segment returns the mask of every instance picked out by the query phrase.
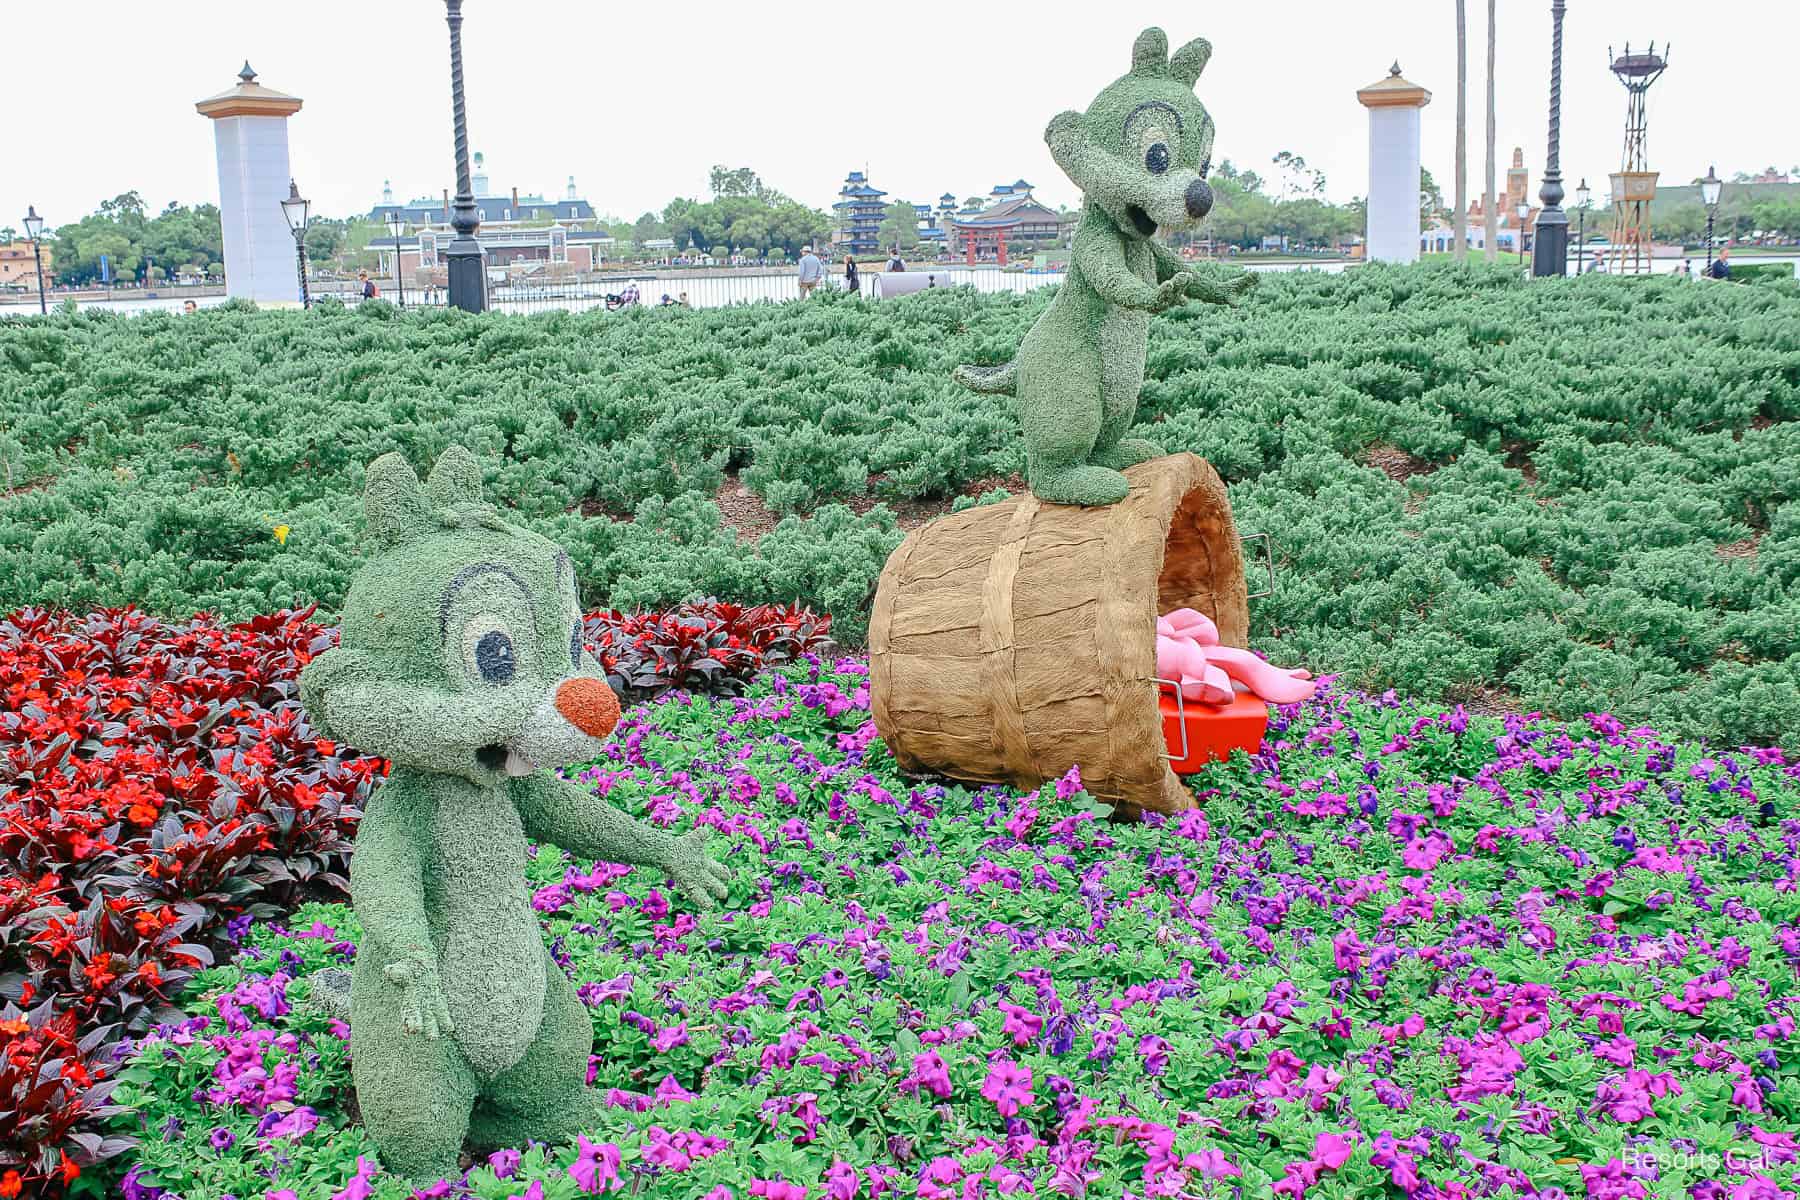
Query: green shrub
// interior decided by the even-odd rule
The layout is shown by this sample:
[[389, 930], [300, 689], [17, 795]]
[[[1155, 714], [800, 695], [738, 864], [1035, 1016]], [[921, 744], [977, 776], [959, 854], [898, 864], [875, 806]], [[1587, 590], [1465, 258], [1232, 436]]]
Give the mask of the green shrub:
[[[191, 317], [78, 313], [0, 322], [0, 607], [137, 603], [177, 616], [204, 608], [232, 618], [316, 600], [329, 615], [340, 601], [361, 530], [342, 499], [361, 490], [363, 463], [396, 448], [420, 466], [457, 441], [488, 465], [488, 490], [576, 555], [590, 606], [667, 604], [706, 595], [809, 603], [833, 612], [839, 637], [854, 646], [882, 558], [901, 535], [883, 509], [858, 517], [841, 504], [928, 499], [948, 507], [971, 484], [1019, 473], [1024, 461], [1011, 399], [967, 393], [949, 381], [955, 363], [1006, 361], [1049, 297], [942, 289], [873, 307], [827, 293], [807, 303], [692, 311], [673, 323], [648, 310], [515, 317], [333, 305], [304, 315], [229, 304]], [[1278, 591], [1252, 605], [1254, 645], [1367, 688], [1455, 698], [1480, 692], [1568, 713], [1587, 703], [1686, 732], [1800, 737], [1774, 692], [1800, 683], [1789, 619], [1800, 600], [1800, 287], [1713, 287], [1670, 278], [1526, 280], [1513, 271], [1447, 265], [1271, 275], [1241, 309], [1183, 306], [1152, 321], [1138, 435], [1209, 459], [1229, 484], [1241, 531], [1270, 533], [1278, 549]], [[785, 519], [754, 547], [723, 525], [712, 496], [745, 485]]]

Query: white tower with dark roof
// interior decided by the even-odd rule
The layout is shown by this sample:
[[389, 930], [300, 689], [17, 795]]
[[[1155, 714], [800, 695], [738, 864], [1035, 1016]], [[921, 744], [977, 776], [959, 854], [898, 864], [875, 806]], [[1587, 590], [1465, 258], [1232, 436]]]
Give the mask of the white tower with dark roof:
[[196, 103], [196, 110], [214, 123], [227, 294], [270, 305], [298, 305], [300, 301], [295, 240], [280, 206], [288, 196], [291, 176], [286, 120], [303, 106], [301, 100], [257, 84], [255, 73], [246, 61], [236, 87]]

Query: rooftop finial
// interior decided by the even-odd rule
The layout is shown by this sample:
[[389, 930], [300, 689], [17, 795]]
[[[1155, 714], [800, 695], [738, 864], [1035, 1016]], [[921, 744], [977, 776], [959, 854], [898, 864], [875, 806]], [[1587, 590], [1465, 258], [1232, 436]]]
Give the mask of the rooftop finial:
[[1396, 59], [1390, 69], [1390, 77], [1400, 77], [1402, 72], [1400, 65]]
[[244, 85], [250, 85], [258, 77], [246, 59], [242, 69], [237, 76]]

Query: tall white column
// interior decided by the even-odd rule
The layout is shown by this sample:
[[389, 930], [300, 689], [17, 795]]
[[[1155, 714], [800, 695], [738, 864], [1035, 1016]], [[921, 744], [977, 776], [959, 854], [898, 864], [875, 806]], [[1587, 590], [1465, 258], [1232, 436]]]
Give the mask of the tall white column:
[[1369, 181], [1367, 195], [1365, 259], [1410, 264], [1419, 259], [1421, 231], [1420, 129], [1422, 108], [1430, 101], [1430, 92], [1402, 78], [1397, 62], [1387, 78], [1358, 91], [1357, 98], [1369, 111]]
[[290, 170], [286, 119], [301, 108], [303, 101], [256, 84], [256, 76], [246, 62], [237, 87], [197, 103], [196, 110], [214, 122], [227, 294], [272, 306], [299, 305], [300, 299], [295, 239], [283, 215], [280, 203], [289, 195]]

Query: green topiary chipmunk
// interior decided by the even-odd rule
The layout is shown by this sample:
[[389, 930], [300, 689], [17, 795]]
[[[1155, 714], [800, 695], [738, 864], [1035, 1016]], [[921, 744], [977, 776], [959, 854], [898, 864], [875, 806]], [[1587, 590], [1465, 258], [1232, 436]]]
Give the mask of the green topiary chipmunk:
[[1225, 283], [1191, 273], [1181, 258], [1152, 240], [1159, 227], [1190, 226], [1210, 212], [1213, 194], [1205, 181], [1214, 139], [1214, 123], [1192, 91], [1212, 52], [1209, 42], [1195, 38], [1170, 57], [1164, 31], [1151, 27], [1136, 38], [1130, 72], [1102, 91], [1084, 113], [1065, 111], [1050, 121], [1045, 137], [1054, 160], [1086, 194], [1067, 275], [1050, 307], [1027, 333], [1014, 361], [998, 368], [959, 367], [954, 378], [974, 391], [1015, 395], [1026, 442], [1029, 489], [1042, 501], [1086, 505], [1114, 504], [1128, 493], [1123, 468], [1164, 454], [1156, 445], [1123, 437], [1133, 424], [1144, 373], [1149, 315], [1193, 299], [1226, 305], [1256, 281], [1246, 273]]
[[634, 821], [552, 770], [595, 757], [620, 716], [617, 700], [582, 642], [581, 612], [571, 559], [547, 539], [507, 523], [481, 495], [481, 472], [470, 452], [454, 445], [442, 454], [424, 487], [399, 454], [384, 455], [368, 468], [365, 501], [368, 530], [380, 549], [355, 575], [344, 603], [340, 644], [311, 662], [300, 677], [301, 697], [316, 727], [341, 742], [391, 760], [391, 773], [372, 795], [355, 840], [350, 872], [352, 904], [365, 933], [349, 984], [354, 1078], [363, 1118], [387, 1169], [421, 1184], [456, 1176], [464, 1136], [483, 1148], [566, 1142], [597, 1124], [598, 1107], [584, 1083], [594, 1034], [589, 1015], [544, 946], [524, 875], [528, 838], [554, 843], [576, 854], [664, 869], [691, 903], [707, 908], [725, 897], [729, 873], [704, 852], [705, 829], [678, 838]]

